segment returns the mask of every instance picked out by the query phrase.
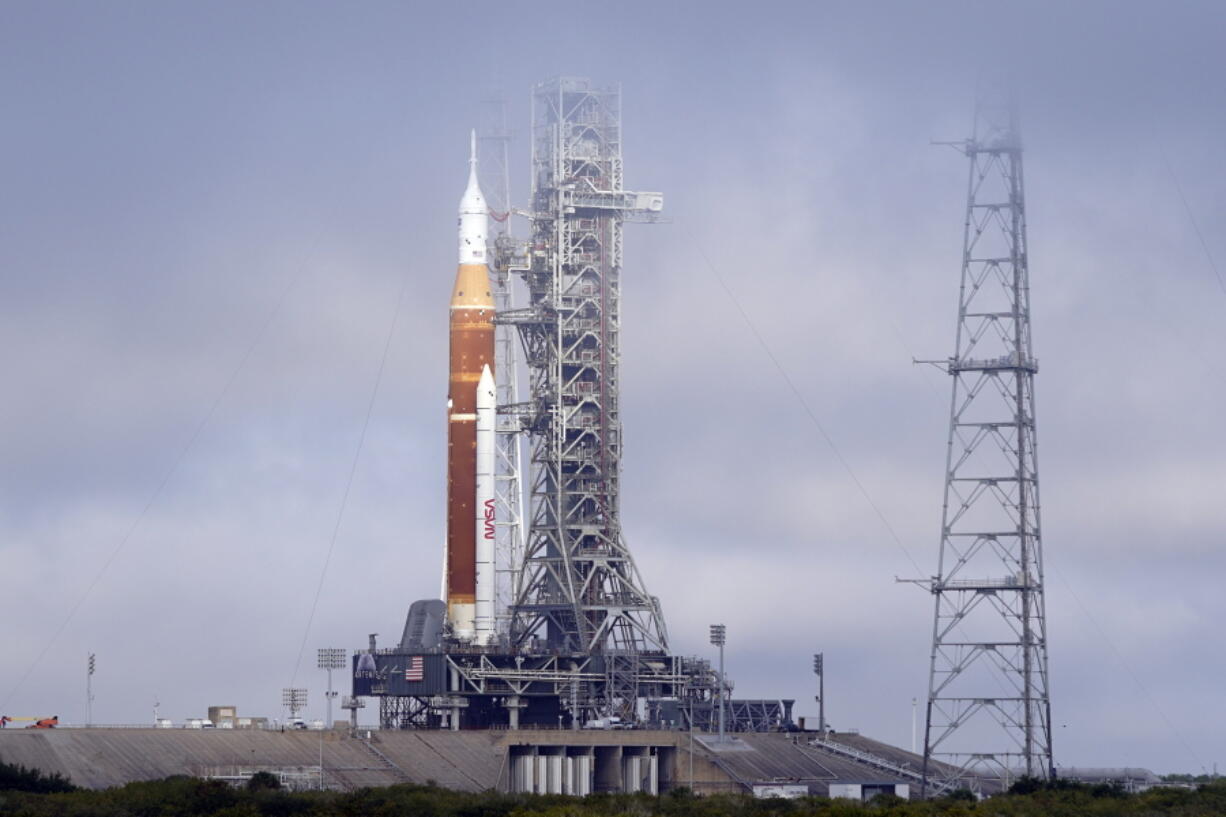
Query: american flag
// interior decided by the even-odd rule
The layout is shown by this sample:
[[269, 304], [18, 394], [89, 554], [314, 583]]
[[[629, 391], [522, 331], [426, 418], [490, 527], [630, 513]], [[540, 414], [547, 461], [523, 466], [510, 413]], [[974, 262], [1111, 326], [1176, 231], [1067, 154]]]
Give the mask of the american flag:
[[408, 682], [420, 682], [424, 680], [424, 662], [422, 656], [412, 656], [405, 671], [405, 680]]

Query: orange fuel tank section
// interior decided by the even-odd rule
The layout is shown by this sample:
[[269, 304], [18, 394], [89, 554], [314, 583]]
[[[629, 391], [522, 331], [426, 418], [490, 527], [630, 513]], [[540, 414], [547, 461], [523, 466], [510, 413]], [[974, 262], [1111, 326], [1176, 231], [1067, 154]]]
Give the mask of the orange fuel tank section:
[[487, 266], [483, 264], [460, 264], [450, 304], [450, 351], [448, 420], [447, 562], [447, 598], [448, 617], [457, 638], [471, 637], [474, 627], [476, 592], [476, 539], [474, 522], [476, 494], [476, 410], [477, 388], [484, 365], [494, 369], [494, 303]]

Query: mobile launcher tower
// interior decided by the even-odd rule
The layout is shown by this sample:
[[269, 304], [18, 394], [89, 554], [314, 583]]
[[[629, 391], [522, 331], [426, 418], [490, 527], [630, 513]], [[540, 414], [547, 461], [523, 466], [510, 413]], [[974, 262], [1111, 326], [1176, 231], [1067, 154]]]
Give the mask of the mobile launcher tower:
[[[460, 208], [460, 268], [451, 304], [451, 391], [449, 407], [447, 599], [413, 602], [399, 646], [381, 650], [375, 644], [354, 656], [353, 698], [378, 697], [383, 728], [472, 728], [581, 725], [608, 719], [679, 727], [708, 713], [722, 686], [707, 661], [671, 655], [659, 600], [649, 594], [622, 535], [618, 511], [622, 433], [619, 413], [620, 289], [624, 222], [657, 220], [663, 195], [624, 191], [619, 89], [597, 89], [586, 79], [560, 78], [537, 85], [533, 94], [531, 239], [520, 243], [505, 232], [492, 242], [486, 238], [487, 206], [478, 182], [474, 144], [470, 181]], [[495, 449], [516, 451], [524, 434], [530, 453], [528, 524], [520, 546], [495, 547], [500, 520], [517, 520], [517, 496], [497, 492]], [[494, 344], [495, 329], [517, 332], [526, 362], [529, 401], [497, 405], [495, 424], [493, 395], [515, 394], [514, 344]], [[515, 309], [509, 288], [513, 274], [526, 285], [528, 305]], [[510, 581], [506, 593], [497, 592], [499, 574]]]

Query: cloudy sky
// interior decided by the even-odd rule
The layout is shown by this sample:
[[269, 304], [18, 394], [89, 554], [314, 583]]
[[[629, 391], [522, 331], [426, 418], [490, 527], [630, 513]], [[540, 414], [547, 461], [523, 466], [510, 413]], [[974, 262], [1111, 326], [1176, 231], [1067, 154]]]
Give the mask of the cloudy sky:
[[[829, 720], [908, 747], [912, 698], [926, 695], [931, 597], [895, 580], [936, 571], [949, 380], [911, 358], [945, 358], [953, 349], [966, 159], [929, 141], [967, 136], [977, 73], [1013, 71], [1023, 99], [1050, 644], [1056, 755], [1060, 765], [1144, 765], [1160, 771], [1200, 771], [1223, 759], [1221, 696], [1226, 460], [1226, 290], [1213, 261], [1226, 265], [1224, 14], [1216, 4], [770, 3], [465, 4], [463, 11], [432, 3], [7, 3], [0, 10], [0, 178], [0, 568], [0, 711], [84, 720], [85, 654], [97, 652], [95, 721], [124, 724], [201, 715], [211, 703], [276, 717], [283, 685], [308, 685], [313, 716], [322, 716], [323, 673], [313, 668], [316, 646], [363, 647], [367, 633], [397, 634], [410, 601], [437, 593], [442, 524], [447, 302], [454, 270], [454, 211], [465, 180], [466, 136], [493, 90], [509, 98], [516, 199], [526, 201], [528, 97], [532, 83], [562, 73], [623, 85], [627, 187], [665, 192], [669, 223], [627, 229], [623, 332], [624, 528], [649, 587], [661, 597], [676, 650], [706, 654], [706, 624], [725, 621], [738, 696], [800, 698], [799, 714], [814, 712], [810, 654], [825, 651]], [[387, 360], [329, 562], [329, 548], [390, 331]]]

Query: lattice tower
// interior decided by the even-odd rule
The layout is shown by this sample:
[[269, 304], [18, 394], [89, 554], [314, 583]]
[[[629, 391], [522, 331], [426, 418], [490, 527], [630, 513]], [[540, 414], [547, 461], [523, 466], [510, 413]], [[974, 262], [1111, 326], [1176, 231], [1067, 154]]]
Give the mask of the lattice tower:
[[[518, 248], [512, 233], [509, 157], [511, 134], [508, 128], [506, 100], [499, 93], [484, 100], [485, 120], [480, 131], [482, 189], [488, 201], [493, 228], [489, 240], [490, 271], [496, 310], [500, 315], [513, 311], [516, 305], [515, 282], [511, 274]], [[509, 629], [509, 607], [523, 555], [525, 506], [522, 486], [525, 460], [522, 429], [515, 416], [504, 411], [499, 416], [496, 439], [496, 565], [497, 585], [496, 610], [500, 631]], [[515, 326], [498, 322], [495, 334], [497, 404], [501, 407], [514, 407], [520, 402], [519, 346]]]
[[1032, 350], [1022, 151], [1015, 105], [1009, 93], [993, 89], [979, 95], [972, 139], [957, 145], [969, 160], [968, 197], [955, 354], [943, 364], [953, 380], [939, 567], [930, 585], [935, 607], [924, 751], [925, 787], [929, 794], [970, 785], [978, 778], [1007, 784], [1018, 775], [1046, 778], [1053, 775], [1051, 725], [1033, 380], [1039, 368]]
[[667, 635], [657, 599], [649, 595], [623, 538], [619, 520], [619, 484], [622, 438], [618, 397], [622, 231], [625, 220], [652, 220], [663, 204], [661, 195], [623, 191], [620, 90], [596, 89], [588, 80], [563, 78], [544, 83], [534, 88], [532, 121], [533, 187], [530, 262], [523, 275], [528, 291], [528, 306], [499, 317], [519, 327], [529, 370], [531, 401], [521, 420], [530, 433], [532, 478], [530, 524], [523, 565], [512, 609], [512, 640], [521, 645], [535, 641], [564, 652], [605, 655], [608, 678], [604, 691], [581, 690], [579, 696], [602, 695], [605, 711], [632, 714], [640, 655], [667, 651]]

